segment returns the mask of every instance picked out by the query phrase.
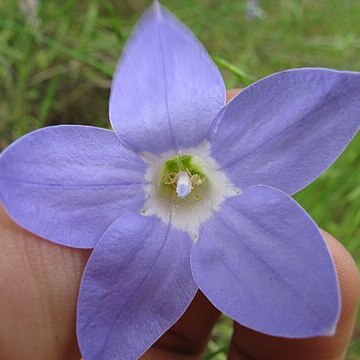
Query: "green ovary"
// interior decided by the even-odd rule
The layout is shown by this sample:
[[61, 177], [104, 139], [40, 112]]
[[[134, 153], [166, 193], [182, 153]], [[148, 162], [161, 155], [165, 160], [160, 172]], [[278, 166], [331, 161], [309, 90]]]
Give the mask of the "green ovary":
[[[167, 160], [164, 164], [158, 180], [158, 190], [160, 195], [169, 199], [175, 204], [179, 204], [197, 201], [201, 199], [208, 186], [208, 179], [202, 170], [200, 165], [196, 163], [196, 159], [190, 155], [179, 155]], [[183, 199], [179, 198], [176, 193], [176, 186], [179, 173], [187, 173], [190, 179], [191, 179], [192, 189], [189, 195]]]

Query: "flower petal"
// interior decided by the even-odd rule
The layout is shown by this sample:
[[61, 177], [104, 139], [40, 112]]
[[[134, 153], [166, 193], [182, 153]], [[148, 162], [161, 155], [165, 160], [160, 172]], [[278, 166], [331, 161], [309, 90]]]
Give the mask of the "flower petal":
[[325, 243], [316, 225], [300, 206], [288, 196], [278, 190], [265, 186], [255, 186], [247, 189], [242, 195], [228, 199], [218, 213], [203, 226], [199, 240], [194, 246], [191, 253], [191, 265], [196, 283], [215, 306], [241, 324], [257, 331], [271, 335], [293, 338], [333, 334], [339, 316], [340, 306], [339, 289], [333, 262]]
[[189, 258], [192, 242], [186, 233], [176, 230], [154, 217], [147, 217], [135, 214], [127, 214], [118, 219], [106, 232], [96, 246], [84, 272], [78, 302], [78, 338], [83, 357], [87, 360], [137, 359], [169, 328], [176, 322], [186, 309], [195, 295], [197, 288], [192, 277]]
[[110, 117], [113, 128], [123, 143], [137, 152], [147, 151], [154, 153], [159, 153], [169, 149], [179, 150], [199, 143], [205, 139], [211, 122], [216, 114], [225, 103], [225, 87], [220, 73], [206, 51], [189, 30], [170, 13], [155, 1], [140, 21], [131, 39], [126, 46], [125, 51], [113, 80], [110, 102]]
[[213, 124], [209, 135], [212, 146], [212, 154], [236, 185], [243, 189], [250, 185], [265, 184], [278, 188], [289, 194], [297, 192], [315, 179], [337, 158], [359, 129], [360, 123], [360, 73], [339, 71], [324, 69], [296, 69], [278, 73], [257, 82], [239, 93], [219, 114]]
[[0, 198], [5, 208], [15, 221], [28, 230], [51, 241], [65, 245], [82, 248], [93, 247], [111, 223], [116, 220], [127, 208], [138, 212], [146, 199], [142, 190], [145, 166], [140, 157], [123, 147], [112, 131], [93, 127], [64, 125], [45, 128], [33, 132], [21, 138], [6, 149], [0, 156]]

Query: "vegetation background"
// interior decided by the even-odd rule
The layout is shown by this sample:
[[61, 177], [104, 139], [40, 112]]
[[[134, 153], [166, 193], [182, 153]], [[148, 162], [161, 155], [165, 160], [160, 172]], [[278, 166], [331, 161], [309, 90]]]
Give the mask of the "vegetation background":
[[[107, 107], [111, 76], [122, 48], [137, 18], [150, 2], [149, 0], [42, 0], [0, 0], [0, 150], [22, 134], [43, 126], [63, 123], [86, 124], [108, 127]], [[298, 67], [326, 67], [360, 71], [360, 0], [329, 0], [325, 1], [303, 0], [261, 0], [260, 5], [263, 10], [262, 16], [250, 18], [246, 0], [162, 0], [164, 4], [189, 26], [203, 43], [222, 71], [228, 88], [246, 86], [254, 80], [283, 69]], [[337, 236], [360, 263], [360, 137], [358, 136], [334, 165], [309, 187], [297, 194], [296, 198], [320, 226]], [[231, 323], [224, 318], [216, 328], [208, 348], [207, 359], [225, 360], [228, 340], [231, 334]], [[348, 356], [349, 360], [360, 359], [360, 323], [359, 319]]]

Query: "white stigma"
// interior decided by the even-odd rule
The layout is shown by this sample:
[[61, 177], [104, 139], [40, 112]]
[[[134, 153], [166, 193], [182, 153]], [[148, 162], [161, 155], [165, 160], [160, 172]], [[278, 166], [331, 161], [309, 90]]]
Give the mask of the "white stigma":
[[192, 182], [190, 176], [185, 172], [179, 172], [177, 176], [177, 183], [176, 190], [177, 196], [183, 199], [190, 194], [190, 193], [192, 189]]

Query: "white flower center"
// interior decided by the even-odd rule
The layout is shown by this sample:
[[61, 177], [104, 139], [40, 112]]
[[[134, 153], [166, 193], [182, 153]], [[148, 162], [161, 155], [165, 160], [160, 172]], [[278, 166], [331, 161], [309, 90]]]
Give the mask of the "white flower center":
[[224, 200], [232, 196], [238, 195], [242, 192], [234, 186], [225, 173], [220, 170], [218, 165], [210, 155], [210, 146], [207, 141], [195, 148], [184, 149], [180, 154], [169, 152], [158, 155], [147, 153], [141, 154], [147, 165], [145, 192], [148, 197], [142, 210], [142, 215], [155, 215], [166, 223], [171, 221], [171, 225], [178, 229], [188, 232], [193, 239], [197, 239], [201, 225], [210, 218], [214, 211], [217, 211]]

